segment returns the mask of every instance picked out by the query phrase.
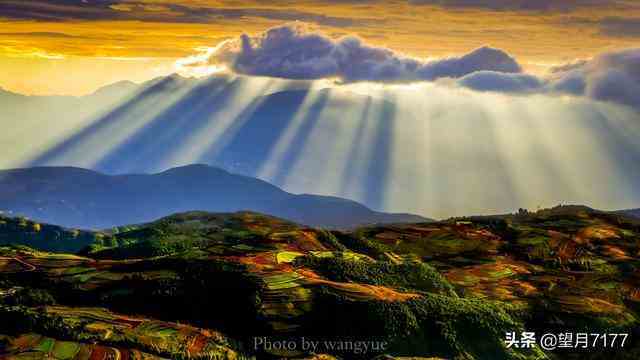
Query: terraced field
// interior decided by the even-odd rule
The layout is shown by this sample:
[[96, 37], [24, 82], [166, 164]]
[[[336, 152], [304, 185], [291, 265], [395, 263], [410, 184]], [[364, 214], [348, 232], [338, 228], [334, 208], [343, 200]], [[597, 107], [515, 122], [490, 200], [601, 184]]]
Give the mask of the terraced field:
[[[299, 339], [300, 335], [318, 338], [383, 339], [390, 344], [385, 352], [391, 355], [470, 359], [572, 359], [571, 353], [505, 347], [504, 332], [529, 330], [539, 332], [555, 330], [637, 332], [640, 295], [640, 225], [625, 218], [592, 211], [565, 214], [545, 213], [537, 215], [458, 219], [438, 223], [365, 227], [349, 232], [305, 228], [274, 218], [253, 213], [222, 214], [188, 213], [137, 226], [126, 232], [115, 233], [113, 246], [95, 245], [76, 254], [55, 254], [23, 247], [0, 247], [0, 316], [10, 320], [2, 329], [3, 358], [111, 359], [164, 358], [184, 359], [303, 358], [312, 356], [302, 351], [280, 351], [252, 347], [255, 335], [282, 339]], [[342, 358], [363, 358], [362, 354], [335, 351], [330, 355]], [[638, 345], [631, 340], [628, 354], [638, 354]], [[579, 356], [596, 359], [601, 352]]]
[[147, 360], [164, 359], [159, 357], [133, 349], [125, 349], [92, 344], [58, 340], [40, 335], [36, 334], [26, 334], [15, 338], [9, 337], [4, 339], [7, 343], [5, 351], [7, 358], [18, 359], [59, 359], [69, 360], [92, 359], [116, 359]]
[[[116, 353], [116, 358], [158, 358], [147, 353], [150, 352], [170, 358], [174, 357], [235, 359], [250, 358], [239, 351], [239, 345], [218, 332], [177, 323], [161, 321], [137, 316], [128, 316], [115, 313], [103, 308], [70, 307], [62, 306], [47, 306], [36, 309], [25, 309], [18, 307], [7, 307], [2, 309], [4, 318], [19, 321], [27, 321], [35, 315], [41, 321], [54, 323], [55, 330], [73, 329], [72, 334], [66, 334], [67, 342], [33, 333], [6, 338], [8, 353], [19, 358], [33, 352], [39, 353], [38, 358], [52, 357], [58, 359], [110, 359]], [[107, 344], [112, 346], [95, 346], [96, 343]]]

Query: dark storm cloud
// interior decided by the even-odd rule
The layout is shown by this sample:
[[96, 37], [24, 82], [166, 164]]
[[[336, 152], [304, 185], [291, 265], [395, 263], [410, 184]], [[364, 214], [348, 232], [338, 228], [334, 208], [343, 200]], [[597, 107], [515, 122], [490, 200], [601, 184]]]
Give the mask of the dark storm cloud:
[[201, 23], [211, 23], [217, 20], [231, 20], [252, 17], [288, 21], [297, 20], [330, 26], [344, 27], [356, 24], [360, 26], [365, 25], [373, 20], [361, 19], [354, 20], [346, 17], [337, 17], [296, 10], [266, 9], [258, 8], [204, 7], [194, 7], [170, 3], [155, 5], [151, 10], [150, 5], [142, 2], [134, 2], [114, 0], [42, 0], [26, 1], [7, 0], [0, 2], [0, 18], [20, 20], [58, 21], [90, 20], [134, 20], [154, 22]]
[[224, 65], [238, 73], [245, 74], [297, 79], [337, 78], [345, 82], [364, 81], [397, 82], [408, 81], [431, 80], [444, 77], [460, 77], [478, 71], [484, 70], [511, 73], [521, 72], [521, 68], [515, 60], [503, 51], [487, 47], [477, 49], [463, 56], [428, 62], [408, 57], [385, 48], [368, 45], [355, 36], [346, 36], [339, 39], [332, 39], [323, 34], [309, 30], [304, 24], [297, 23], [274, 27], [257, 36], [243, 35], [239, 38], [222, 44], [205, 60], [214, 65]]
[[477, 8], [501, 11], [509, 10], [520, 11], [570, 11], [582, 7], [607, 6], [623, 6], [623, 1], [615, 0], [409, 0], [409, 3], [416, 5], [438, 5], [451, 8]]

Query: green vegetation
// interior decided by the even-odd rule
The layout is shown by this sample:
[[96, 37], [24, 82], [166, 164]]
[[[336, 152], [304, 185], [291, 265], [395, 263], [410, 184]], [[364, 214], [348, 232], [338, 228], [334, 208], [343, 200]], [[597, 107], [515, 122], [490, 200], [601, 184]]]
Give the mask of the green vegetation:
[[[164, 256], [186, 252], [196, 249], [202, 249], [218, 245], [224, 245], [223, 251], [228, 251], [234, 247], [238, 250], [250, 250], [254, 247], [260, 249], [265, 248], [264, 240], [275, 234], [285, 234], [298, 229], [296, 225], [282, 220], [267, 216], [248, 212], [229, 214], [213, 214], [202, 212], [189, 212], [164, 218], [152, 223], [131, 227], [131, 231], [126, 231], [127, 227], [122, 227], [113, 231], [113, 236], [101, 243], [96, 242], [81, 252], [94, 258], [111, 259], [146, 258]], [[329, 242], [335, 241], [329, 232], [318, 230], [318, 235], [322, 236], [322, 240]]]
[[[508, 359], [534, 358], [534, 352], [528, 351], [517, 352], [506, 349], [504, 345], [504, 331], [522, 331], [523, 325], [508, 314], [504, 305], [475, 299], [464, 299], [438, 294], [429, 294], [404, 302], [370, 301], [353, 301], [336, 294], [329, 289], [324, 289], [317, 299], [318, 311], [310, 316], [311, 328], [304, 330], [316, 334], [329, 334], [353, 338], [376, 338], [388, 341], [391, 347], [390, 352], [398, 355], [427, 354], [434, 356], [449, 358]], [[331, 313], [330, 317], [321, 315]]]
[[311, 269], [333, 281], [344, 282], [352, 282], [406, 289], [420, 290], [427, 292], [441, 293], [456, 296], [452, 286], [437, 270], [430, 266], [421, 262], [407, 262], [396, 264], [386, 261], [367, 261], [346, 259], [339, 255], [334, 257], [323, 257], [309, 256], [297, 259], [296, 264]]
[[[215, 332], [207, 332], [190, 326], [141, 318], [126, 318], [103, 309], [89, 308], [77, 309], [58, 307], [33, 309], [20, 306], [7, 307], [0, 305], [0, 316], [9, 323], [2, 330], [12, 336], [19, 336], [23, 334], [44, 334], [51, 337], [35, 337], [31, 351], [47, 353], [58, 359], [72, 359], [84, 345], [99, 342], [108, 346], [141, 350], [173, 359], [238, 359], [244, 357], [239, 344]], [[189, 339], [195, 339], [200, 343], [195, 346], [189, 343]], [[93, 349], [88, 352], [94, 352], [97, 357], [100, 349]]]
[[41, 289], [31, 288], [14, 288], [12, 292], [0, 298], [0, 304], [12, 306], [31, 306], [54, 305], [56, 302], [54, 298], [49, 291]]
[[35, 222], [23, 217], [15, 218], [0, 216], [0, 245], [24, 245], [46, 251], [74, 253], [85, 247], [100, 241], [104, 236], [103, 234], [87, 231], [83, 231], [72, 229], [67, 229], [57, 226]]
[[132, 242], [126, 242], [130, 239], [123, 239], [120, 243], [121, 245], [106, 247], [95, 246], [90, 248], [89, 253], [93, 258], [116, 259], [139, 258], [145, 258], [163, 256], [184, 252], [200, 246], [200, 242], [189, 237], [173, 236], [174, 237], [156, 238]]
[[373, 240], [369, 236], [370, 229], [364, 228], [355, 231], [349, 234], [335, 232], [335, 236], [341, 244], [353, 251], [363, 253], [375, 258], [382, 258], [385, 252], [391, 251], [391, 248]]
[[347, 250], [347, 246], [346, 246], [340, 242], [336, 236], [332, 232], [324, 230], [319, 230], [318, 235], [319, 241], [326, 245], [330, 248], [341, 251], [343, 251]]
[[[303, 358], [309, 354], [250, 349], [254, 336], [338, 338], [387, 341], [389, 355], [473, 359], [561, 359], [556, 353], [504, 347], [505, 331], [580, 331], [640, 333], [640, 259], [640, 226], [621, 217], [580, 209], [561, 208], [551, 211], [527, 212], [501, 217], [454, 219], [438, 223], [371, 226], [347, 232], [312, 229], [256, 213], [212, 214], [198, 212], [175, 215], [159, 221], [93, 234], [94, 243], [79, 255], [48, 252], [22, 245], [0, 246], [0, 341], [8, 352], [0, 353], [1, 358], [20, 359], [29, 356], [68, 358], [168, 358], [177, 359], [240, 358], [245, 355], [260, 358]], [[37, 228], [26, 219], [18, 219], [14, 226], [32, 234]], [[347, 359], [359, 357], [334, 348], [330, 354]], [[579, 355], [586, 360], [608, 356], [603, 351]], [[640, 345], [630, 344], [628, 354], [640, 354]], [[83, 232], [70, 230], [69, 236], [81, 237]], [[47, 233], [48, 225], [41, 225], [37, 233]]]

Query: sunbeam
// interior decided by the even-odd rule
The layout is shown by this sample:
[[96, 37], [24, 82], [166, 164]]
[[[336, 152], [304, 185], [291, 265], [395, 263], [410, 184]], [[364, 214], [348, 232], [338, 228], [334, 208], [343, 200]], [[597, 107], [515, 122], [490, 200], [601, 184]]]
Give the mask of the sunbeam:
[[34, 159], [88, 126], [106, 115], [119, 105], [136, 97], [139, 92], [127, 87], [118, 87], [117, 92], [107, 87], [97, 94], [101, 99], [89, 98], [79, 98], [67, 96], [52, 97], [36, 96], [26, 97], [17, 95], [9, 98], [2, 98], [0, 116], [0, 123], [3, 127], [0, 137], [0, 142], [3, 146], [3, 154], [0, 158], [0, 168], [10, 168], [27, 164]]
[[167, 168], [177, 164], [187, 164], [199, 161], [207, 152], [216, 151], [222, 144], [223, 138], [236, 121], [240, 120], [244, 114], [250, 113], [258, 104], [258, 98], [264, 95], [273, 85], [273, 81], [269, 79], [248, 79], [244, 77], [234, 77], [228, 84], [224, 92], [217, 101], [205, 105], [209, 108], [210, 112], [205, 114], [195, 112], [195, 116], [199, 116], [199, 124], [193, 128], [193, 124], [184, 124], [191, 129], [189, 134], [182, 139], [180, 145], [173, 148], [173, 152], [162, 161], [161, 167]]
[[[313, 91], [307, 91], [298, 109], [292, 118], [289, 125], [277, 136], [275, 144], [267, 153], [266, 160], [261, 165], [257, 172], [259, 177], [272, 181], [278, 176], [280, 167], [285, 160], [285, 158], [292, 149], [292, 144], [299, 133], [309, 111], [311, 106], [316, 102], [321, 93]], [[295, 148], [293, 151], [297, 151]]]
[[109, 152], [128, 140], [130, 136], [180, 99], [191, 89], [182, 78], [174, 77], [169, 77], [152, 82], [138, 94], [116, 107], [81, 130], [30, 161], [32, 165], [42, 164], [55, 165], [72, 165], [92, 168], [96, 166], [103, 157], [108, 156]]
[[[176, 76], [152, 81], [125, 96], [91, 95], [92, 105], [69, 118], [59, 115], [83, 99], [61, 98], [62, 104], [50, 108], [52, 117], [59, 118], [58, 129], [36, 117], [0, 136], [8, 144], [15, 144], [0, 158], [3, 164], [28, 165], [72, 165], [92, 168], [110, 173], [153, 172], [191, 163], [204, 163], [221, 166], [236, 173], [259, 177], [294, 193], [313, 193], [341, 196], [362, 202], [377, 210], [418, 213], [436, 217], [510, 211], [519, 207], [534, 208], [562, 203], [583, 203], [602, 208], [634, 207], [640, 200], [640, 193], [635, 185], [640, 182], [640, 172], [635, 165], [640, 158], [640, 147], [635, 140], [640, 134], [640, 118], [635, 110], [627, 107], [580, 98], [543, 95], [514, 95], [478, 92], [444, 84], [381, 85], [375, 84], [331, 85], [324, 81], [292, 81], [270, 78], [217, 74], [203, 79], [187, 79]], [[14, 139], [30, 132], [41, 138], [41, 147], [27, 150]]]

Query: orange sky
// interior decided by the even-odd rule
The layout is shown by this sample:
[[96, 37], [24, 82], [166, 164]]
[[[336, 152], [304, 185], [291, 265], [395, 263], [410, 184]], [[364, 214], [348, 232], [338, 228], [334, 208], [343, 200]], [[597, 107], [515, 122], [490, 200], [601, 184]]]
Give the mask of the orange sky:
[[[372, 44], [385, 46], [415, 57], [434, 58], [465, 53], [482, 45], [489, 45], [511, 52], [528, 71], [542, 72], [549, 66], [591, 57], [601, 52], [635, 46], [640, 38], [640, 5], [633, 1], [597, 0], [537, 0], [551, 6], [532, 10], [511, 5], [504, 8], [505, 1], [496, 0], [476, 1], [476, 6], [464, 6], [465, 0], [420, 1], [402, 0], [393, 1], [341, 0], [301, 1], [123, 0], [96, 1], [90, 0], [37, 0], [28, 2], [5, 0], [0, 6], [0, 88], [28, 94], [86, 94], [103, 85], [121, 80], [141, 81], [176, 71], [175, 62], [179, 59], [195, 54], [197, 48], [214, 46], [222, 40], [246, 33], [258, 33], [270, 27], [294, 20], [304, 21], [333, 36], [356, 34]], [[445, 5], [416, 4], [420, 2]], [[532, 0], [519, 0], [524, 4]]]

